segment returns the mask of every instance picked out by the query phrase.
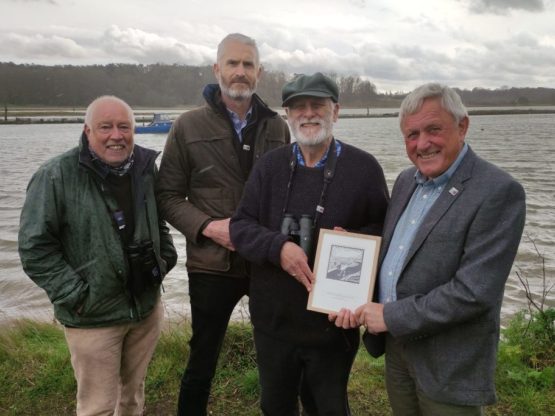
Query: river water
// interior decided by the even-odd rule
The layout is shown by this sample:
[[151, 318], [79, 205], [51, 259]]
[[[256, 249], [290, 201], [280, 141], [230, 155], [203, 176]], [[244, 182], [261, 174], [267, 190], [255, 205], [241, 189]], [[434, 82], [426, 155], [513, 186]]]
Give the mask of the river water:
[[[527, 217], [524, 236], [512, 271], [506, 286], [502, 314], [504, 319], [527, 307], [527, 299], [516, 273], [527, 278], [533, 292], [542, 293], [542, 263], [535, 250], [535, 245], [545, 260], [545, 274], [552, 284], [555, 278], [555, 117], [551, 115], [497, 115], [472, 117], [467, 141], [478, 154], [506, 170], [522, 183], [527, 193]], [[21, 267], [17, 251], [17, 237], [20, 211], [25, 197], [25, 188], [31, 176], [41, 163], [77, 144], [81, 126], [77, 124], [32, 125], [0, 125], [0, 301], [0, 322], [20, 318], [43, 320], [53, 320], [52, 308], [44, 292], [25, 275]], [[396, 118], [360, 118], [356, 119], [340, 119], [335, 126], [335, 137], [372, 153], [382, 165], [390, 188], [400, 171], [409, 166]], [[169, 318], [188, 317], [187, 273], [184, 266], [185, 252], [185, 241], [182, 235], [171, 229], [180, 258], [177, 265], [165, 279], [163, 297]], [[162, 151], [165, 140], [165, 135], [136, 135], [136, 143]], [[246, 307], [237, 307], [235, 317], [239, 319], [247, 317]], [[555, 292], [548, 297], [548, 305], [555, 306]]]

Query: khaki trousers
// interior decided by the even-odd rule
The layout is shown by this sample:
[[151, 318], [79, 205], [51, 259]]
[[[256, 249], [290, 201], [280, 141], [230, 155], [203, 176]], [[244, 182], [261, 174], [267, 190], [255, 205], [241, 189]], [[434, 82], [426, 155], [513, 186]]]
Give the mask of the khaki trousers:
[[138, 416], [143, 414], [144, 402], [144, 382], [148, 365], [154, 352], [161, 330], [163, 315], [163, 309], [160, 299], [152, 312], [147, 318], [139, 322], [100, 328], [65, 328], [65, 335], [71, 356], [71, 361], [77, 383], [77, 416]]
[[434, 401], [427, 397], [416, 385], [414, 371], [412, 366], [405, 357], [403, 345], [388, 334], [386, 337], [386, 387], [390, 403], [394, 416], [483, 416], [483, 408], [480, 406], [463, 406], [454, 404], [442, 403]]

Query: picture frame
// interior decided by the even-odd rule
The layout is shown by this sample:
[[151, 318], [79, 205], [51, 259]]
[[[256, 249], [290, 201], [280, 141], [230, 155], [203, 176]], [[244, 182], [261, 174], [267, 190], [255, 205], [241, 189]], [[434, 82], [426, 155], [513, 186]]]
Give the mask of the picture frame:
[[379, 252], [381, 243], [381, 237], [363, 234], [325, 229], [320, 229], [314, 266], [314, 275], [315, 279], [308, 300], [307, 309], [324, 313], [338, 313], [343, 308], [354, 310], [372, 299], [377, 270]]

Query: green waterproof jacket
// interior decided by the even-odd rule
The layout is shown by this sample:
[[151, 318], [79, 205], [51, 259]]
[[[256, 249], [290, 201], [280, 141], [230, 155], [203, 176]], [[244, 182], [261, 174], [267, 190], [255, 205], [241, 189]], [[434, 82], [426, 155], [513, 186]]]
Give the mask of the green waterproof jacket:
[[[108, 173], [92, 162], [88, 149], [87, 138], [83, 135], [79, 146], [46, 162], [33, 176], [28, 186], [26, 199], [21, 214], [19, 237], [19, 253], [24, 270], [37, 285], [44, 289], [53, 304], [56, 318], [64, 325], [75, 327], [99, 327], [141, 320], [150, 314], [160, 295], [160, 284], [150, 285], [140, 294], [134, 295], [126, 288], [129, 275], [129, 263], [113, 213], [118, 210], [115, 200], [109, 193], [105, 181]], [[151, 240], [162, 278], [176, 264], [177, 256], [168, 227], [159, 219], [154, 190], [157, 152], [134, 145], [134, 163], [131, 170], [135, 220], [133, 242]]]

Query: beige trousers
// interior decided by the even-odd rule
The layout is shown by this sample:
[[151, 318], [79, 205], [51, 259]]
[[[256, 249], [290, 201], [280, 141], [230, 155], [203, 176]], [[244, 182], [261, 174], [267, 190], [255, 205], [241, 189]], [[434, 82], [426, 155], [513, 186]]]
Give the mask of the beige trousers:
[[152, 312], [147, 318], [139, 322], [100, 328], [65, 328], [65, 335], [71, 356], [71, 361], [77, 383], [77, 416], [138, 416], [143, 414], [144, 402], [144, 382], [148, 365], [154, 352], [161, 330], [163, 315], [163, 309], [160, 299]]

